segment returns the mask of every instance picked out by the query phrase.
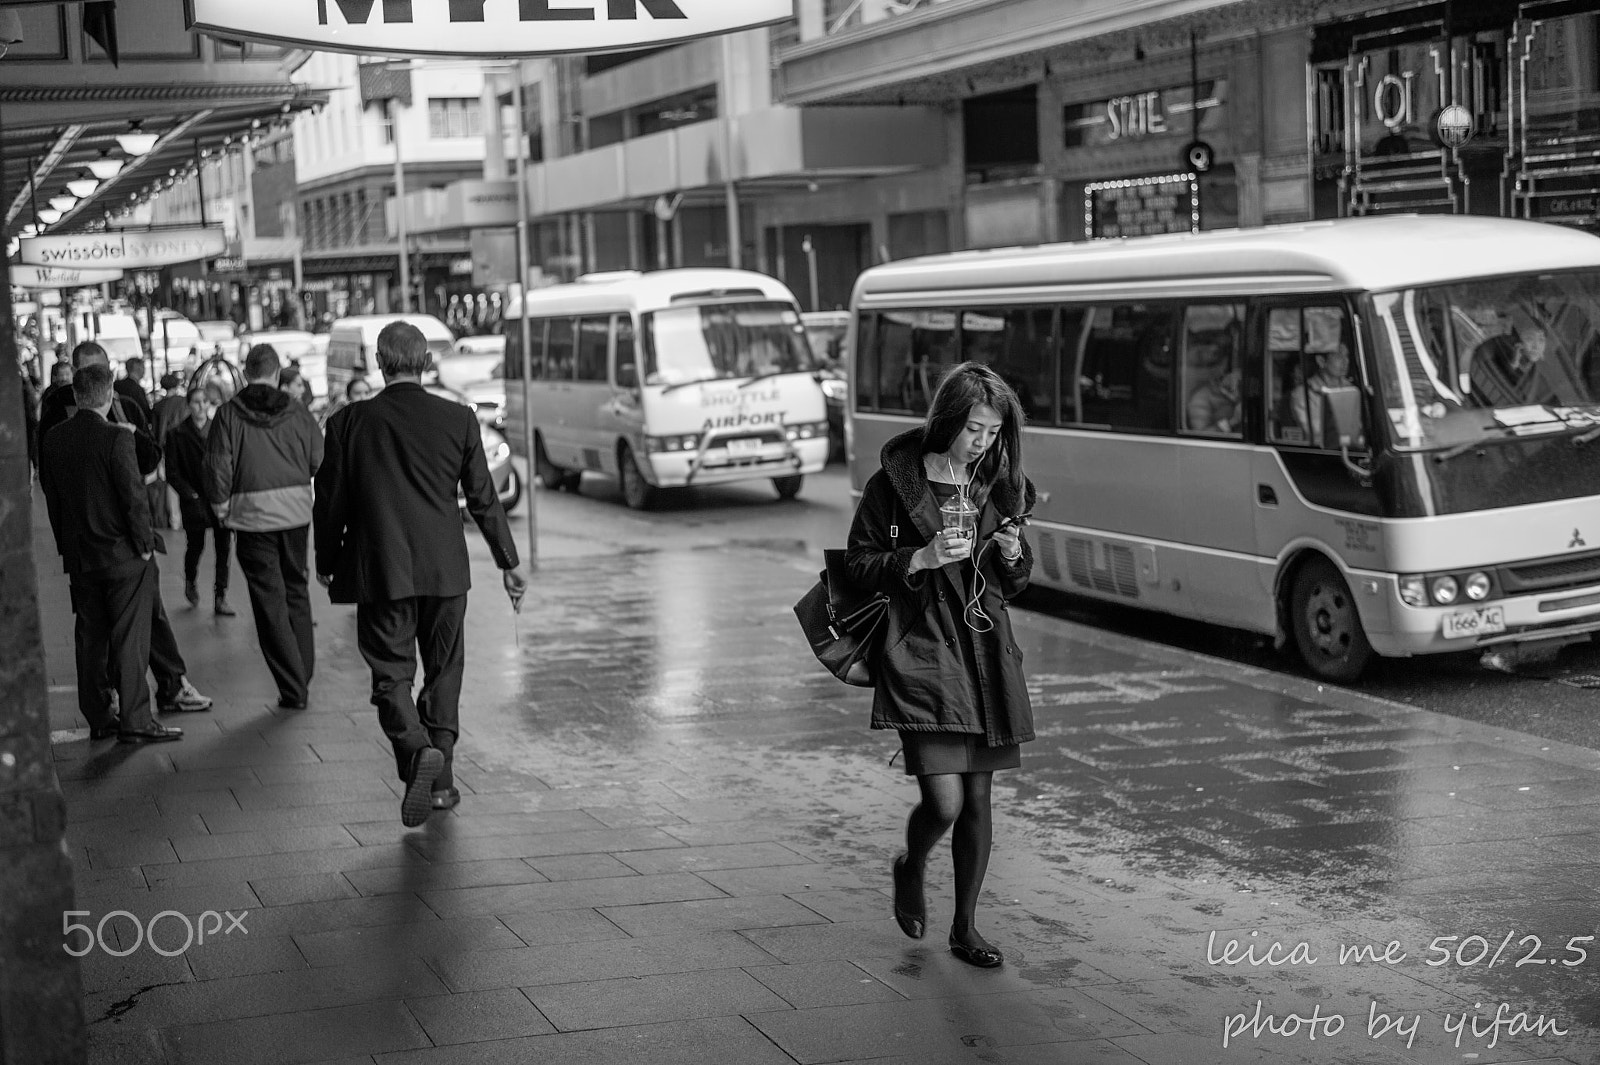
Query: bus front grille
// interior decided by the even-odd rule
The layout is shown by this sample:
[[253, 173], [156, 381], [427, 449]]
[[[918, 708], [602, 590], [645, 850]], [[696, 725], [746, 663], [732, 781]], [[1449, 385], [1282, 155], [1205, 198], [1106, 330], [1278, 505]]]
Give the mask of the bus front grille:
[[1140, 597], [1137, 576], [1138, 570], [1132, 550], [1128, 546], [1083, 538], [1070, 538], [1065, 542], [1069, 576], [1073, 584], [1104, 594], [1136, 599]]
[[1497, 567], [1502, 590], [1507, 594], [1557, 590], [1600, 583], [1600, 550], [1580, 554]]

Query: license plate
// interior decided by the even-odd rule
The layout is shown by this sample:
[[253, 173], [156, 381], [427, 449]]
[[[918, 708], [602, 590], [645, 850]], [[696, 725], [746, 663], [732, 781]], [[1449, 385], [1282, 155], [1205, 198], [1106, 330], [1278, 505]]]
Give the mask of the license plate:
[[727, 440], [727, 450], [730, 455], [748, 455], [758, 453], [762, 448], [764, 443], [760, 438], [749, 437], [745, 438], [735, 438]]
[[1491, 606], [1464, 611], [1460, 611], [1445, 615], [1442, 622], [1442, 630], [1444, 638], [1464, 638], [1501, 633], [1506, 629], [1503, 606]]

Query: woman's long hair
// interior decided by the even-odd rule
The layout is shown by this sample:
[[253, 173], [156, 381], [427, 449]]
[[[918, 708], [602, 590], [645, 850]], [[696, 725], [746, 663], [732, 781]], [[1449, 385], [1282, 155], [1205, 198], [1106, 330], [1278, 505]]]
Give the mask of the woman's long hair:
[[1023, 499], [1024, 481], [1021, 453], [1021, 430], [1025, 417], [1018, 395], [996, 372], [986, 365], [969, 361], [953, 367], [940, 382], [926, 418], [922, 448], [924, 454], [947, 452], [965, 426], [973, 407], [984, 404], [1001, 416], [1002, 424], [997, 440], [977, 463], [972, 473], [974, 484], [983, 495], [997, 483], [1005, 483], [1016, 500]]

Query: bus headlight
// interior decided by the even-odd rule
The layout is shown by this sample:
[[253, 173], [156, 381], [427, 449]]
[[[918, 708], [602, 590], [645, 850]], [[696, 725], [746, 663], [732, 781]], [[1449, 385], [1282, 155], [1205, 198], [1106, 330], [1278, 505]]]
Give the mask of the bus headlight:
[[1423, 607], [1427, 605], [1427, 594], [1425, 577], [1419, 576], [1401, 576], [1398, 583], [1400, 597], [1405, 604], [1415, 607]]
[[1491, 590], [1491, 581], [1486, 573], [1479, 571], [1470, 574], [1465, 580], [1465, 593], [1468, 599], [1475, 601], [1480, 601], [1487, 598]]
[[1459, 593], [1458, 583], [1453, 576], [1445, 575], [1434, 578], [1431, 584], [1431, 592], [1434, 602], [1441, 605], [1448, 605], [1453, 603], [1457, 600]]

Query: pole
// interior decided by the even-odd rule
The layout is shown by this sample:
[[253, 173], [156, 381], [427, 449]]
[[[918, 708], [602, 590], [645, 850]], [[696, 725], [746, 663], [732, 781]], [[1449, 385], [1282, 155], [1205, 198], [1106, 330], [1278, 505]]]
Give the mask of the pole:
[[537, 494], [535, 490], [534, 435], [532, 420], [532, 363], [530, 322], [527, 312], [526, 289], [529, 277], [527, 240], [529, 157], [527, 132], [525, 123], [523, 73], [519, 62], [513, 65], [513, 101], [517, 131], [517, 194], [518, 198], [517, 243], [518, 298], [521, 303], [519, 316], [523, 412], [522, 423], [524, 454], [526, 459], [524, 493], [528, 518], [528, 565], [530, 570], [538, 567], [538, 548]]
[[731, 109], [732, 87], [732, 64], [733, 52], [731, 35], [725, 34], [721, 37], [722, 73], [722, 97], [719, 103], [722, 113], [724, 140], [723, 165], [727, 214], [728, 264], [733, 270], [742, 267], [742, 235], [740, 231], [740, 208], [734, 176], [734, 146], [735, 142]]
[[395, 152], [394, 171], [396, 194], [396, 227], [398, 242], [399, 279], [401, 291], [400, 310], [403, 314], [411, 311], [410, 278], [406, 217], [400, 110], [397, 99], [391, 98], [386, 103], [391, 123]]
[[[196, 169], [196, 177], [200, 223], [202, 227], [208, 225], [205, 188], [202, 160], [199, 153], [199, 142], [197, 138], [193, 143], [193, 156]], [[199, 269], [202, 287], [201, 300], [202, 313], [212, 317], [213, 311], [209, 304], [210, 298], [209, 263], [202, 257]]]

